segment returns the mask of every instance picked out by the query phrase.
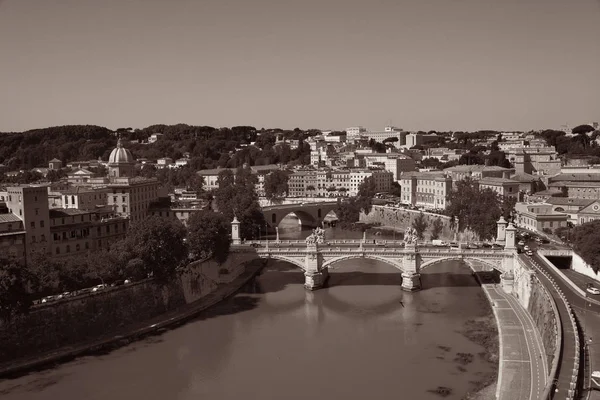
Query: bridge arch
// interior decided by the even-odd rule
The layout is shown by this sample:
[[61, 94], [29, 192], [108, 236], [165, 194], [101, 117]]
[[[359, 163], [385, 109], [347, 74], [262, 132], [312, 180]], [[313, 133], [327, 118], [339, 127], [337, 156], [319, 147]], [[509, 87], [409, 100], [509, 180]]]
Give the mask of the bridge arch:
[[395, 268], [402, 272], [404, 271], [402, 265], [401, 260], [395, 260], [388, 258], [370, 254], [366, 253], [364, 254], [361, 253], [357, 254], [350, 254], [333, 258], [329, 260], [324, 261], [322, 267], [323, 269], [332, 270], [336, 269], [334, 265], [342, 261], [353, 259], [369, 259], [382, 262]]
[[301, 210], [290, 210], [286, 213], [285, 211], [281, 212], [277, 212], [273, 211], [269, 212], [270, 216], [270, 220], [269, 223], [274, 227], [278, 226], [280, 222], [288, 216], [293, 214], [299, 219], [301, 226], [317, 226], [319, 222], [317, 217], [314, 216], [313, 213]]
[[466, 262], [470, 260], [479, 262], [493, 269], [497, 270], [502, 273], [504, 272], [502, 267], [496, 264], [489, 259], [482, 258], [469, 256], [465, 256], [458, 254], [454, 256], [442, 256], [433, 260], [429, 260], [421, 264], [419, 270], [421, 271], [433, 265], [448, 261], [463, 261], [472, 271], [477, 272], [469, 262]]
[[305, 266], [304, 262], [298, 259], [290, 258], [287, 257], [276, 253], [270, 253], [268, 254], [261, 254], [260, 257], [266, 259], [271, 259], [286, 262], [298, 267], [301, 271], [305, 271]]

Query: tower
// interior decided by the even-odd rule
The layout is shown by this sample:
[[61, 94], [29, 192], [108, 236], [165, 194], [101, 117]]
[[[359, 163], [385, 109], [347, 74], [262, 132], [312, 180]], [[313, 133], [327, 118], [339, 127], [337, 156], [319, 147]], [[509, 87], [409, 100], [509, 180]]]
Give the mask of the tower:
[[236, 216], [234, 216], [234, 218], [231, 224], [232, 231], [231, 232], [232, 244], [237, 245], [241, 244], [240, 229], [240, 222], [238, 221]]

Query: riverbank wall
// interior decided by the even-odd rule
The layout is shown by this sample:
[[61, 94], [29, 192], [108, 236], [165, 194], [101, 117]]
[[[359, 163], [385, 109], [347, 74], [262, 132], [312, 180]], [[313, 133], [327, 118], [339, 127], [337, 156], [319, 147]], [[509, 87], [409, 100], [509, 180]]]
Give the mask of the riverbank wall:
[[[379, 224], [383, 227], [388, 227], [398, 229], [403, 231], [408, 227], [412, 226], [413, 221], [418, 217], [421, 211], [414, 210], [410, 210], [402, 208], [374, 205], [368, 214], [361, 212], [358, 222], [373, 224]], [[439, 218], [442, 221], [443, 227], [440, 239], [447, 240], [454, 240], [454, 231], [451, 227], [451, 221], [450, 217], [442, 215], [426, 212], [422, 212], [428, 225], [425, 234], [425, 238], [429, 239], [431, 235], [431, 231], [434, 221]]]
[[548, 367], [549, 366], [547, 382], [552, 382], [556, 375], [561, 350], [562, 336], [561, 320], [555, 300], [533, 271], [517, 256], [515, 263], [515, 277], [513, 294], [518, 300], [522, 307], [526, 309], [541, 337]]
[[232, 251], [225, 263], [219, 264], [212, 260], [201, 261], [190, 264], [188, 271], [164, 285], [159, 285], [150, 279], [91, 294], [33, 307], [28, 314], [16, 317], [9, 321], [0, 321], [0, 376], [43, 364], [78, 355], [90, 350], [112, 345], [116, 342], [128, 342], [139, 336], [175, 323], [182, 319], [193, 315], [237, 291], [262, 268], [266, 260], [258, 259], [251, 253]]

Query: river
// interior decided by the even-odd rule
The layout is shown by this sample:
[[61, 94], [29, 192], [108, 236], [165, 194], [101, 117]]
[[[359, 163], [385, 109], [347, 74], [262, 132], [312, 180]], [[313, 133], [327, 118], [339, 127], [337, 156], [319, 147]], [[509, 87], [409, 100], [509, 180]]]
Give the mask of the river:
[[[263, 399], [440, 399], [437, 387], [450, 388], [446, 399], [461, 399], [492, 371], [494, 366], [483, 358], [484, 348], [466, 338], [463, 332], [467, 321], [489, 314], [489, 305], [467, 267], [455, 262], [442, 263], [422, 274], [423, 291], [412, 293], [402, 292], [400, 272], [387, 265], [369, 260], [351, 260], [341, 264], [330, 274], [330, 287], [313, 292], [304, 290], [302, 272], [294, 266], [274, 261], [236, 296], [213, 307], [186, 325], [102, 355], [83, 357], [55, 368], [0, 382], [0, 395], [3, 400], [106, 399], [203, 399], [214, 400]], [[299, 232], [296, 220], [287, 220], [280, 227], [281, 239], [307, 235], [308, 231]], [[361, 232], [343, 232], [335, 228], [327, 231], [328, 237], [362, 237]]]

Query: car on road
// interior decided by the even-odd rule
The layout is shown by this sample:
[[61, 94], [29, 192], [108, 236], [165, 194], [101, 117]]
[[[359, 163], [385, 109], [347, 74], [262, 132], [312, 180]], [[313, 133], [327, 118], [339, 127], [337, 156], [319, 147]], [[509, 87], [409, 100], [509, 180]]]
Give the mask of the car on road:
[[591, 284], [588, 284], [587, 288], [586, 289], [587, 292], [594, 295], [599, 295], [600, 293], [600, 289], [599, 289], [595, 287]]
[[251, 243], [250, 245], [255, 248], [262, 247], [262, 245], [258, 243]]
[[528, 251], [530, 251], [530, 247], [527, 245], [525, 245], [523, 249], [527, 252]]
[[527, 256], [533, 256], [533, 252], [531, 250], [527, 250], [526, 253]]
[[521, 239], [518, 243], [519, 246], [524, 246], [525, 244], [526, 243], [522, 240]]

